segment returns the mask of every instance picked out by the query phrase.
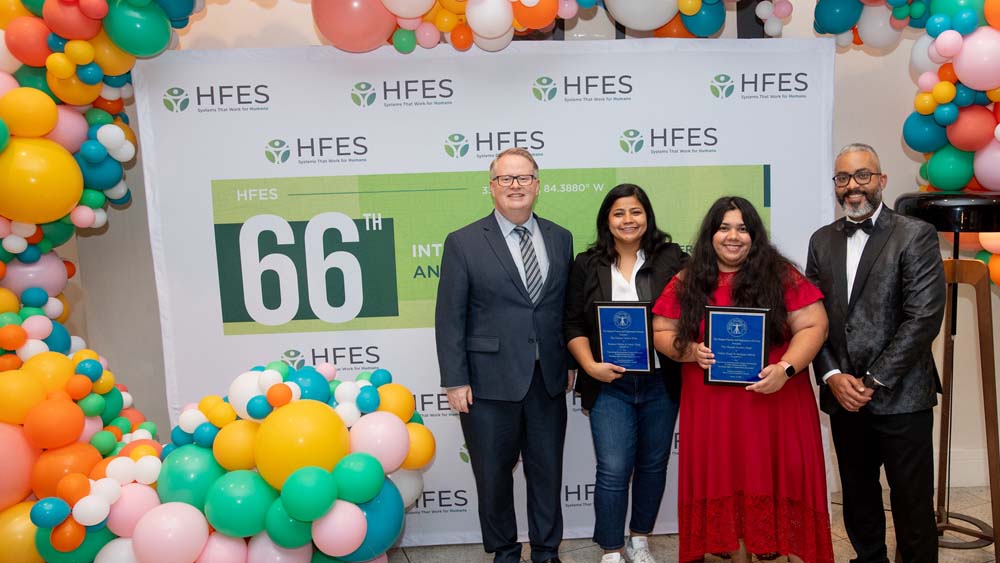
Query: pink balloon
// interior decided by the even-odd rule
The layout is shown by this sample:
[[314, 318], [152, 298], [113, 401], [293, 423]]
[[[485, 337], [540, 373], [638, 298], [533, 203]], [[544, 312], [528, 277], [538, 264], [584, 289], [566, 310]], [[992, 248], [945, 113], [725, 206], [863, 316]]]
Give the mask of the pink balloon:
[[956, 56], [953, 62], [956, 75], [962, 83], [976, 90], [989, 90], [1000, 87], [1000, 31], [988, 26], [983, 26], [964, 38], [963, 46], [960, 53]]
[[52, 321], [47, 317], [43, 315], [35, 315], [24, 320], [21, 326], [26, 332], [29, 338], [42, 340], [50, 336], [53, 328]]
[[293, 549], [288, 549], [275, 545], [266, 532], [261, 532], [250, 539], [248, 550], [248, 563], [310, 563], [313, 550], [309, 543], [301, 547]]
[[19, 296], [26, 289], [32, 287], [41, 287], [51, 296], [56, 296], [65, 289], [68, 278], [66, 267], [61, 258], [54, 251], [43, 255], [37, 262], [27, 264], [14, 259], [7, 264], [7, 273], [0, 282], [0, 286], [10, 290]]
[[909, 16], [903, 19], [898, 19], [894, 17], [890, 17], [890, 27], [897, 31], [901, 31], [907, 27], [910, 20]]
[[380, 0], [312, 0], [313, 19], [323, 36], [339, 49], [352, 52], [366, 52], [384, 45], [396, 27], [397, 18], [385, 8]]
[[979, 241], [984, 249], [994, 254], [1000, 254], [1000, 233], [993, 233], [981, 232], [979, 235]]
[[931, 92], [933, 88], [940, 80], [936, 72], [927, 71], [923, 73], [918, 77], [917, 84], [921, 92]]
[[417, 29], [423, 22], [424, 24], [422, 17], [416, 17], [414, 18], [397, 18], [397, 23], [400, 28], [413, 31]]
[[939, 54], [945, 57], [953, 57], [961, 51], [963, 43], [963, 38], [961, 34], [954, 30], [947, 30], [939, 34], [935, 40], [934, 44]]
[[322, 374], [327, 381], [332, 381], [336, 376], [336, 367], [328, 362], [322, 362], [324, 363], [316, 364], [315, 369], [321, 374]]
[[133, 547], [138, 563], [160, 563], [164, 561], [194, 561], [202, 551], [208, 539], [209, 532], [206, 517], [196, 508], [183, 502], [170, 502], [155, 507], [140, 518], [133, 533]]
[[11, 234], [11, 221], [4, 217], [0, 216], [0, 238], [5, 238]]
[[376, 457], [382, 466], [383, 472], [387, 474], [398, 469], [408, 453], [409, 447], [409, 433], [406, 426], [398, 416], [385, 411], [376, 411], [363, 416], [350, 429], [351, 452], [366, 452]]
[[65, 105], [58, 105], [57, 108], [58, 115], [56, 127], [45, 137], [59, 144], [72, 153], [78, 152], [83, 142], [87, 140], [88, 126], [86, 119], [82, 114]]
[[0, 480], [0, 512], [7, 508], [24, 500], [31, 492], [30, 478], [33, 466], [41, 451], [34, 448], [27, 442], [19, 425], [0, 423], [0, 475], [4, 476]]
[[418, 27], [415, 33], [417, 42], [421, 47], [429, 49], [440, 43], [441, 38], [441, 34], [434, 24], [429, 22], [423, 22]]
[[367, 521], [361, 509], [353, 503], [338, 499], [327, 513], [312, 523], [312, 533], [313, 541], [319, 550], [328, 555], [338, 557], [350, 554], [361, 546], [367, 532]]
[[985, 188], [992, 191], [1000, 191], [1000, 142], [994, 139], [982, 149], [975, 152], [974, 161], [974, 172], [976, 180]]
[[0, 71], [0, 96], [9, 91], [20, 86], [16, 79], [9, 73]]
[[936, 44], [932, 42], [928, 47], [928, 58], [936, 64], [943, 64], [948, 61], [948, 57], [942, 56], [937, 49]]
[[788, 17], [792, 14], [793, 8], [792, 4], [787, 0], [779, 0], [774, 3], [773, 12], [774, 16], [783, 19]]
[[70, 218], [74, 226], [81, 228], [88, 228], [94, 225], [96, 219], [96, 215], [93, 209], [83, 205], [79, 205], [71, 211]]
[[91, 417], [86, 417], [83, 431], [77, 441], [81, 443], [88, 443], [94, 434], [103, 429], [103, 424], [102, 419], [98, 416], [93, 416]]
[[218, 532], [212, 532], [209, 536], [208, 540], [203, 550], [196, 561], [196, 563], [247, 563], [248, 547], [246, 541], [242, 538], [237, 538], [225, 535]]
[[121, 537], [132, 537], [136, 529], [137, 524], [144, 515], [160, 505], [160, 501], [155, 490], [147, 485], [136, 483], [131, 483], [123, 486], [119, 500], [112, 504], [107, 521], [107, 525], [110, 531]]
[[557, 17], [564, 19], [571, 19], [577, 15], [579, 6], [575, 0], [560, 0], [557, 12]]

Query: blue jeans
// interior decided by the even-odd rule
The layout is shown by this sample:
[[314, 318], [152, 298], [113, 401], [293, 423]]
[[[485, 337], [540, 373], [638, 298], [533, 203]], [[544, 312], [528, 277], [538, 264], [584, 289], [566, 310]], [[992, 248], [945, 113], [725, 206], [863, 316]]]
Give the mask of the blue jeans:
[[620, 549], [624, 544], [624, 529], [630, 479], [632, 484], [632, 507], [630, 530], [640, 533], [649, 533], [653, 529], [665, 487], [667, 468], [678, 410], [678, 398], [669, 396], [663, 378], [658, 371], [656, 375], [641, 375], [627, 374], [602, 388], [590, 413], [590, 421], [596, 457], [595, 526], [593, 540], [604, 550]]

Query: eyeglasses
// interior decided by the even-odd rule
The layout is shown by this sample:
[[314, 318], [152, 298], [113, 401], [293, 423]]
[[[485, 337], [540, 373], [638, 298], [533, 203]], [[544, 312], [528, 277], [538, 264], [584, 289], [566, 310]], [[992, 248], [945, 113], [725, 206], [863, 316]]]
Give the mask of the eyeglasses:
[[517, 184], [522, 187], [528, 186], [538, 178], [534, 175], [501, 175], [492, 178], [492, 181], [503, 187], [511, 187], [516, 180]]
[[854, 172], [853, 174], [844, 172], [837, 173], [832, 179], [836, 187], [846, 187], [853, 178], [858, 185], [867, 185], [874, 176], [882, 176], [882, 174], [877, 172], [872, 172], [866, 169], [861, 169]]

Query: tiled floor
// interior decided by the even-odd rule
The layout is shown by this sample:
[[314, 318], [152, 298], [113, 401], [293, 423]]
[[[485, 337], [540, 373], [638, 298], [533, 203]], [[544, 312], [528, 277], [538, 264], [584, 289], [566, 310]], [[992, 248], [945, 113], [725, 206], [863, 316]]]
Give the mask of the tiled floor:
[[[389, 563], [491, 563], [493, 557], [484, 553], [480, 544], [397, 548], [389, 552]], [[987, 522], [991, 522], [991, 509], [989, 501], [989, 489], [985, 487], [952, 489], [951, 502], [951, 511], [974, 517]], [[561, 545], [560, 558], [563, 563], [598, 563], [601, 556], [601, 550], [589, 539], [565, 540]], [[840, 497], [837, 493], [833, 498], [832, 530], [835, 559], [837, 563], [847, 562], [855, 555], [844, 531], [840, 507]], [[986, 563], [996, 561], [992, 545], [983, 549], [971, 550], [939, 550], [939, 563]], [[651, 538], [650, 544], [652, 553], [660, 563], [672, 563], [677, 561], [678, 540], [676, 535], [662, 535]], [[891, 515], [887, 512], [888, 542], [890, 554], [894, 552], [894, 540]], [[523, 554], [526, 559], [530, 554], [526, 547]], [[709, 558], [705, 561], [724, 561], [720, 559]], [[886, 491], [885, 504], [888, 508], [888, 495]]]

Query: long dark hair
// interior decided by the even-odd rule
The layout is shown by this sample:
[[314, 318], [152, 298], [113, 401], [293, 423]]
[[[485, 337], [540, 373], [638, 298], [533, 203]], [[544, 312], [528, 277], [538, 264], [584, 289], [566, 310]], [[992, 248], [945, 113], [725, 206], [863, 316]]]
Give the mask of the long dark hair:
[[716, 289], [719, 275], [718, 260], [713, 244], [713, 238], [728, 211], [735, 210], [739, 211], [751, 239], [751, 246], [746, 259], [734, 276], [731, 289], [733, 306], [771, 308], [768, 329], [772, 345], [780, 345], [788, 339], [787, 312], [784, 301], [785, 286], [793, 266], [770, 242], [764, 224], [753, 205], [746, 199], [739, 197], [722, 197], [713, 204], [701, 224], [690, 260], [678, 282], [678, 289], [681, 312], [678, 335], [673, 346], [682, 353], [691, 342], [696, 341], [706, 305], [710, 304], [710, 298]]
[[615, 240], [610, 230], [609, 219], [611, 208], [618, 199], [626, 197], [635, 197], [640, 203], [644, 210], [646, 217], [646, 229], [640, 242], [640, 246], [648, 260], [652, 258], [654, 251], [660, 244], [671, 241], [670, 235], [660, 230], [656, 225], [655, 214], [648, 197], [643, 189], [636, 184], [624, 183], [616, 186], [607, 193], [598, 212], [596, 222], [596, 240], [590, 245], [589, 250], [607, 258], [610, 263], [617, 264], [619, 259], [615, 244]]

